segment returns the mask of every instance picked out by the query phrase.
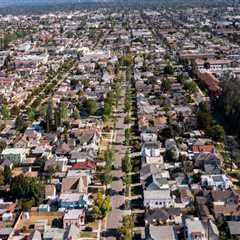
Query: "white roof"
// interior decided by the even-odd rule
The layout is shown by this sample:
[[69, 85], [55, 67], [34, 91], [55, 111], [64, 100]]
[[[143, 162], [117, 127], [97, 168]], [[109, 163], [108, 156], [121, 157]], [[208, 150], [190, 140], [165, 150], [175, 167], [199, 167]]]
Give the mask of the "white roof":
[[26, 154], [27, 153], [27, 149], [25, 148], [7, 148], [3, 150], [2, 155], [13, 154]]
[[144, 191], [144, 199], [171, 199], [170, 192], [169, 190], [155, 190], [151, 191]]
[[65, 193], [67, 194], [61, 194], [59, 199], [62, 201], [66, 202], [67, 201], [71, 202], [75, 201], [79, 201], [82, 195], [81, 193], [69, 193], [71, 194]]
[[189, 218], [187, 219], [186, 220], [186, 225], [188, 229], [188, 231], [192, 233], [197, 232], [205, 233], [205, 232], [202, 222], [197, 218], [192, 218], [194, 219]]
[[72, 209], [68, 210], [64, 215], [64, 220], [68, 220], [75, 219], [79, 218], [80, 215], [82, 215], [84, 210], [82, 209]]
[[165, 240], [172, 240], [176, 239], [175, 236], [173, 226], [156, 226], [150, 225], [149, 230], [149, 234], [150, 232], [151, 239], [156, 240], [160, 239]]

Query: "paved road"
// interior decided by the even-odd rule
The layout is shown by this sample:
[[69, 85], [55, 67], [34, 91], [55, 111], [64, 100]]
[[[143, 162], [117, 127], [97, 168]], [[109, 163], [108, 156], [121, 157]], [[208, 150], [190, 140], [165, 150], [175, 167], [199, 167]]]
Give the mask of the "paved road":
[[114, 170], [112, 171], [113, 181], [111, 185], [113, 192], [113, 196], [111, 196], [111, 209], [112, 209], [108, 215], [107, 220], [106, 230], [104, 234], [103, 234], [106, 239], [116, 239], [118, 236], [117, 229], [121, 226], [121, 222], [124, 211], [119, 208], [124, 205], [125, 201], [124, 196], [120, 193], [123, 189], [123, 183], [121, 178], [123, 174], [121, 169], [122, 163], [122, 159], [124, 156], [126, 150], [126, 146], [122, 145], [125, 139], [125, 130], [127, 126], [124, 122], [124, 106], [122, 101], [118, 109], [116, 128], [115, 134], [113, 140], [115, 152]]

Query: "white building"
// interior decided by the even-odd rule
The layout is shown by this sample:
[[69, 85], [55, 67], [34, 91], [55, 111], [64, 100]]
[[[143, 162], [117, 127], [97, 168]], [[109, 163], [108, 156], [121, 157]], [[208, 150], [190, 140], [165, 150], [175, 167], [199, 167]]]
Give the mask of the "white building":
[[221, 189], [223, 190], [228, 189], [232, 187], [232, 183], [228, 177], [224, 174], [220, 174], [218, 175], [202, 175], [201, 178], [201, 182], [202, 186], [206, 186], [213, 187], [215, 189]]
[[1, 155], [1, 158], [4, 160], [9, 160], [10, 162], [21, 163], [25, 162], [26, 160], [26, 156], [28, 152], [29, 151], [25, 148], [7, 148], [4, 150], [3, 151]]
[[168, 208], [174, 206], [174, 201], [171, 197], [170, 194], [170, 190], [164, 190], [160, 189], [162, 190], [156, 190], [144, 191], [144, 207], [152, 209], [155, 208], [161, 208], [165, 207]]
[[186, 230], [187, 240], [207, 240], [207, 236], [203, 225], [201, 221], [197, 218], [187, 218], [185, 222]]

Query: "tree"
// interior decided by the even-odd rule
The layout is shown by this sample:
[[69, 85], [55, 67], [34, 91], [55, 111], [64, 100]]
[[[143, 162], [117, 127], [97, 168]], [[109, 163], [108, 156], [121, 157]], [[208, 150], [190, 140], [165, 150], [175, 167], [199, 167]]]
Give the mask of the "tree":
[[109, 167], [111, 167], [114, 160], [114, 153], [113, 148], [108, 147], [104, 152], [104, 160]]
[[125, 129], [125, 141], [126, 145], [129, 145], [130, 144], [131, 134], [131, 129], [129, 128], [127, 129]]
[[174, 73], [174, 69], [170, 61], [168, 59], [167, 64], [164, 68], [164, 73], [168, 75], [172, 75]]
[[170, 127], [167, 127], [161, 130], [161, 131], [160, 135], [165, 138], [170, 138], [174, 137], [174, 132], [172, 126], [168, 126]]
[[68, 115], [68, 110], [65, 104], [63, 103], [65, 102], [61, 102], [60, 105], [60, 110], [61, 118], [62, 120], [66, 120]]
[[212, 117], [210, 112], [206, 111], [199, 110], [197, 115], [197, 119], [198, 127], [201, 129], [205, 130], [209, 130], [211, 128], [212, 122]]
[[184, 89], [190, 92], [191, 93], [196, 93], [197, 91], [197, 84], [193, 81], [188, 81], [184, 83]]
[[224, 129], [221, 125], [217, 124], [213, 125], [209, 130], [208, 133], [212, 138], [215, 141], [223, 142], [224, 141], [225, 133]]
[[4, 170], [3, 174], [4, 178], [4, 183], [6, 184], [10, 184], [11, 183], [12, 175], [11, 168], [8, 166], [4, 166]]
[[129, 157], [128, 148], [125, 153], [125, 155], [122, 162], [122, 168], [123, 172], [128, 173], [130, 173], [132, 170], [131, 158]]
[[85, 89], [89, 87], [90, 83], [89, 79], [84, 79], [80, 82], [83, 84], [83, 88]]
[[178, 74], [180, 75], [177, 75], [177, 81], [182, 84], [186, 81], [186, 77], [182, 74]]
[[13, 177], [11, 182], [10, 185], [10, 190], [11, 194], [14, 198], [19, 199], [34, 200], [35, 204], [37, 204], [43, 199], [44, 191], [44, 185], [37, 179], [39, 178], [31, 177], [26, 177], [22, 175], [18, 175], [20, 176]]
[[125, 56], [121, 57], [119, 63], [120, 61], [120, 65], [124, 66], [128, 66], [127, 67], [132, 65], [133, 63], [133, 57], [130, 55]]
[[178, 159], [178, 155], [177, 154], [176, 149], [172, 148], [171, 149], [167, 149], [165, 153], [165, 160], [169, 162], [172, 162], [177, 160]]
[[75, 120], [81, 119], [80, 118], [80, 113], [78, 109], [75, 109], [75, 110], [72, 115]]
[[19, 115], [20, 111], [20, 108], [18, 106], [14, 105], [11, 109], [11, 115], [14, 116], [15, 116]]
[[4, 140], [0, 140], [0, 153], [2, 153], [2, 151], [6, 148], [7, 144]]
[[126, 188], [127, 195], [129, 195], [129, 190], [131, 183], [131, 175], [127, 175], [125, 174], [122, 179], [124, 184]]
[[93, 207], [93, 215], [95, 219], [100, 219], [104, 218], [110, 209], [110, 197], [108, 196], [107, 195], [104, 199], [102, 193], [98, 192], [97, 196], [94, 200]]
[[21, 207], [24, 212], [29, 212], [31, 209], [33, 205], [33, 201], [31, 200], [23, 200], [21, 203]]
[[72, 89], [74, 89], [78, 86], [79, 82], [77, 79], [71, 79], [70, 84]]
[[91, 99], [86, 99], [84, 103], [84, 105], [88, 113], [88, 114], [92, 115], [96, 114], [97, 110], [97, 104], [95, 100]]
[[34, 162], [34, 166], [38, 167], [39, 168], [39, 172], [42, 173], [44, 171], [44, 167], [47, 160], [46, 158], [42, 157], [43, 158], [39, 158]]
[[119, 230], [120, 234], [121, 234], [121, 238], [124, 240], [132, 240], [133, 236], [133, 230], [134, 224], [134, 220], [132, 215], [126, 215], [128, 216], [124, 216], [122, 220], [122, 226]]
[[23, 131], [27, 126], [27, 125], [22, 115], [20, 115], [16, 118], [15, 123], [15, 128], [19, 131]]
[[210, 63], [207, 61], [205, 61], [204, 64], [204, 68], [206, 69], [210, 69]]
[[62, 125], [62, 118], [60, 110], [60, 108], [56, 108], [54, 112], [54, 123], [56, 131], [59, 127], [63, 126]]
[[5, 185], [4, 181], [4, 177], [2, 171], [0, 174], [0, 186], [1, 186]]
[[11, 114], [9, 109], [7, 105], [6, 104], [2, 104], [4, 105], [1, 107], [1, 113], [2, 117], [4, 120], [8, 120], [10, 118]]
[[28, 118], [31, 122], [32, 121], [35, 119], [36, 115], [36, 113], [34, 109], [33, 108], [29, 108], [27, 112]]
[[103, 184], [108, 185], [112, 182], [112, 177], [111, 170], [112, 166], [111, 169], [109, 166], [105, 166], [103, 171], [102, 180]]
[[171, 89], [171, 85], [172, 85], [170, 80], [169, 79], [165, 79], [162, 81], [161, 88], [163, 92], [165, 92], [169, 91]]

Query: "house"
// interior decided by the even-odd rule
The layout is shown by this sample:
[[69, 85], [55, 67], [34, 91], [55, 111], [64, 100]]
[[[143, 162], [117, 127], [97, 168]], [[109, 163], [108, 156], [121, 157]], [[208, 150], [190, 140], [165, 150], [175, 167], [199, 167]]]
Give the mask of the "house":
[[89, 202], [87, 194], [81, 193], [61, 193], [59, 197], [59, 208], [66, 209], [72, 209], [87, 208]]
[[155, 224], [159, 225], [170, 224], [174, 223], [177, 224], [181, 224], [182, 222], [182, 214], [179, 208], [158, 208], [154, 209], [151, 209], [145, 213], [145, 224]]
[[231, 236], [236, 237], [236, 239], [239, 239], [240, 235], [240, 222], [238, 221], [227, 221], [228, 228]]
[[192, 146], [192, 150], [194, 154], [207, 153], [214, 153], [215, 151], [214, 145], [212, 144], [196, 144]]
[[221, 91], [220, 82], [211, 72], [207, 72], [203, 71], [205, 72], [198, 72], [197, 75], [198, 78], [202, 84], [203, 85], [205, 86], [212, 95], [218, 95]]
[[194, 197], [189, 188], [188, 187], [188, 186], [184, 187], [180, 187], [179, 190], [180, 198], [182, 203], [186, 205], [184, 206], [186, 206], [193, 202], [194, 198]]
[[201, 221], [197, 218], [188, 218], [185, 220], [185, 224], [187, 236], [187, 240], [207, 240], [207, 236], [203, 225]]
[[12, 202], [4, 202], [4, 200], [2, 199], [0, 199], [0, 217], [4, 217], [2, 216], [6, 213], [13, 213], [14, 209], [15, 211], [16, 205], [16, 204]]
[[13, 230], [13, 228], [9, 227], [1, 227], [0, 230], [0, 238], [1, 240], [5, 240], [9, 239], [9, 237], [11, 234]]
[[70, 146], [68, 144], [64, 143], [60, 145], [57, 147], [55, 154], [56, 152], [56, 155], [61, 156], [66, 156], [70, 154], [71, 150]]
[[12, 168], [14, 164], [14, 163], [8, 160], [4, 160], [1, 164], [0, 167], [3, 171], [5, 166], [11, 167], [9, 168], [12, 169]]
[[224, 190], [226, 191], [218, 190], [214, 190], [210, 192], [211, 199], [214, 205], [218, 205], [233, 204], [238, 204], [239, 202], [239, 195], [234, 192], [231, 190]]
[[85, 210], [83, 209], [69, 209], [64, 215], [63, 222], [63, 226], [65, 229], [71, 225], [72, 224], [78, 227], [79, 227], [85, 224]]
[[71, 169], [74, 170], [89, 170], [93, 173], [96, 169], [96, 164], [95, 162], [90, 160], [87, 160], [83, 162], [78, 162], [74, 164], [73, 165]]
[[144, 164], [141, 169], [140, 172], [140, 178], [143, 183], [148, 177], [150, 177], [152, 175], [160, 173], [160, 169], [154, 164]]
[[177, 159], [179, 158], [180, 152], [179, 154], [179, 150], [178, 148], [175, 140], [173, 139], [166, 139], [165, 143], [165, 147], [167, 151], [170, 151], [174, 153], [174, 158]]
[[66, 232], [65, 229], [50, 227], [52, 226], [46, 226], [43, 231], [43, 240], [45, 240], [62, 239], [60, 240], [64, 239], [65, 233]]
[[1, 154], [1, 159], [4, 160], [9, 160], [10, 162], [17, 163], [22, 163], [26, 161], [26, 155], [28, 154], [28, 150], [25, 148], [7, 148], [3, 150]]
[[166, 190], [170, 188], [169, 187], [168, 180], [167, 179], [162, 177], [155, 174], [156, 175], [151, 175], [147, 178], [145, 180], [144, 185], [144, 189], [145, 189], [149, 191], [149, 190], [153, 190], [166, 189]]
[[198, 70], [207, 70], [211, 71], [222, 70], [231, 66], [232, 61], [231, 60], [219, 59], [209, 59], [205, 61], [201, 59], [196, 59], [195, 62], [196, 65]]
[[212, 216], [210, 213], [209, 209], [207, 205], [208, 205], [208, 196], [196, 196], [196, 209], [198, 213], [198, 215], [203, 221], [207, 222]]
[[38, 211], [41, 212], [50, 212], [50, 205], [46, 204], [40, 204], [38, 207]]
[[56, 158], [54, 159], [50, 159], [46, 161], [44, 167], [44, 171], [47, 171], [52, 168], [55, 168], [57, 171], [64, 172], [67, 170], [67, 159], [65, 158]]
[[213, 207], [213, 213], [216, 219], [220, 219], [230, 221], [240, 221], [240, 211], [239, 204], [234, 204], [230, 203], [232, 204], [226, 204], [222, 205], [214, 204]]
[[89, 161], [93, 161], [96, 156], [94, 152], [90, 150], [88, 151], [85, 150], [81, 151], [75, 151], [75, 150], [71, 152], [70, 161], [70, 162], [74, 164], [75, 163]]
[[56, 197], [56, 189], [55, 185], [51, 184], [47, 184], [45, 187], [45, 199], [54, 200]]
[[42, 240], [41, 232], [37, 230], [34, 231], [29, 235], [28, 240]]
[[220, 160], [217, 156], [216, 154], [210, 153], [198, 153], [200, 154], [195, 155], [195, 162], [194, 164], [196, 168], [198, 168], [202, 169], [205, 173], [207, 175], [218, 175], [222, 173], [221, 165], [221, 161]]
[[173, 226], [169, 225], [163, 226], [158, 226], [150, 225], [145, 228], [147, 228], [146, 233], [146, 239], [157, 240], [161, 239], [162, 240], [177, 240], [176, 234]]
[[202, 175], [201, 178], [201, 185], [204, 186], [213, 187], [213, 189], [219, 189], [224, 190], [228, 189], [232, 187], [232, 183], [228, 177], [224, 174], [219, 174], [221, 175]]
[[82, 175], [78, 176], [68, 177], [63, 178], [62, 182], [61, 193], [80, 193], [87, 193], [88, 191], [88, 180], [86, 175]]
[[157, 134], [155, 133], [142, 132], [141, 134], [141, 138], [142, 142], [156, 142], [157, 140]]
[[82, 239], [80, 237], [80, 233], [79, 229], [76, 225], [72, 224], [67, 228], [67, 230], [65, 232], [64, 239], [78, 240]]
[[170, 192], [170, 190], [148, 190], [150, 191], [145, 190], [144, 193], [144, 207], [147, 208], [153, 209], [154, 208], [170, 207], [174, 205], [174, 201], [171, 197]]
[[163, 164], [163, 156], [161, 154], [161, 150], [160, 143], [156, 142], [147, 142], [142, 145], [141, 153], [142, 159], [143, 162], [151, 164]]

